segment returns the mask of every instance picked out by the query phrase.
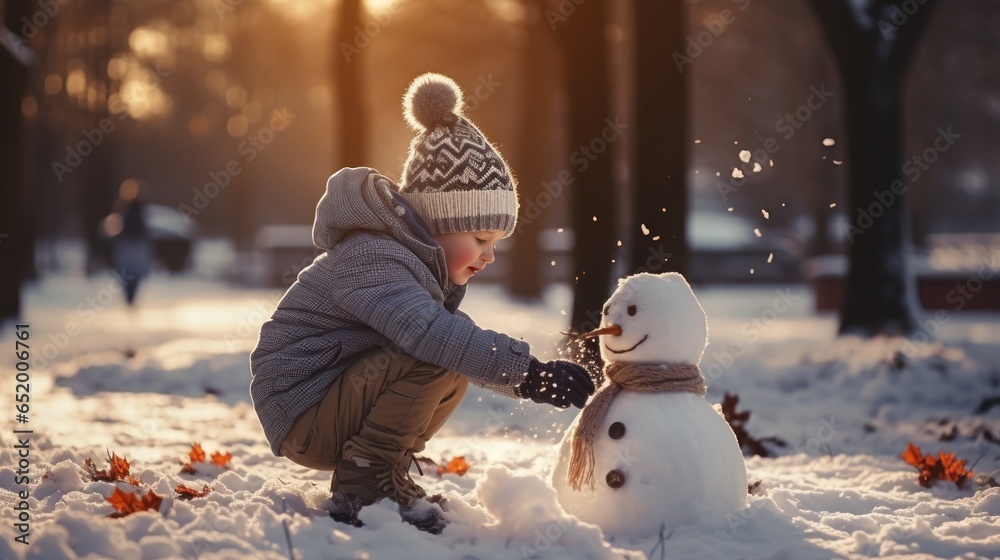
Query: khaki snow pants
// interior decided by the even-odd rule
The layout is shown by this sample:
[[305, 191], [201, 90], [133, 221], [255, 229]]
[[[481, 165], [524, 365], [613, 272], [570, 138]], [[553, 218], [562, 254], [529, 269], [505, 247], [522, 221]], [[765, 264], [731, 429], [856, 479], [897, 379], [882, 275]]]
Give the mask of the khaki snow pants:
[[324, 398], [301, 415], [282, 443], [281, 453], [299, 465], [318, 470], [333, 470], [342, 456], [345, 444], [351, 441], [352, 453], [392, 465], [406, 454], [422, 452], [427, 442], [442, 426], [458, 406], [466, 393], [468, 380], [466, 376], [439, 366], [420, 361], [396, 348], [379, 347], [362, 355], [334, 381]]

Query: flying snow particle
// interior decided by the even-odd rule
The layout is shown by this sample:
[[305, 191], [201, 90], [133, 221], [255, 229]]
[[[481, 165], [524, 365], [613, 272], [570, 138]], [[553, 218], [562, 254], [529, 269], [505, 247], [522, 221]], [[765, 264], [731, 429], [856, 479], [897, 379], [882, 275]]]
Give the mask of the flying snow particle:
[[592, 216], [592, 220], [595, 222], [599, 221], [598, 220], [597, 216], [595, 215], [596, 216]]
[[701, 140], [699, 139], [695, 139], [694, 142], [696, 144], [700, 144], [701, 142]]
[[752, 276], [755, 272], [754, 268], [750, 268], [750, 273]]
[[753, 171], [756, 173], [759, 173], [762, 169], [761, 165], [757, 162], [755, 162], [753, 167]]
[[740, 169], [736, 168], [734, 168], [732, 173], [732, 177], [735, 178], [740, 179], [744, 178], [744, 174], [743, 173]]
[[769, 255], [767, 259], [767, 263], [769, 264], [772, 263], [773, 259], [773, 252], [771, 253], [769, 253]]
[[836, 165], [842, 165], [843, 162], [839, 160], [832, 160], [832, 162]]
[[745, 163], [750, 161], [751, 156], [751, 152], [747, 150], [743, 150], [739, 152], [739, 159]]
[[661, 237], [658, 235], [652, 238], [653, 241], [657, 241], [660, 240]]
[[645, 224], [640, 224], [641, 230], [643, 234], [648, 236], [650, 232], [650, 231], [646, 226]]
[[732, 207], [728, 207], [727, 210], [729, 212], [733, 212], [734, 210], [734, 208]]
[[550, 262], [551, 266], [555, 266], [556, 265], [556, 261], [554, 260]]
[[832, 138], [824, 138], [822, 142], [824, 146], [828, 146], [826, 147], [832, 146], [835, 144], [835, 140]]
[[755, 228], [754, 231], [755, 235], [759, 238], [760, 237], [762, 237], [762, 235], [759, 229], [760, 228]]
[[837, 205], [836, 203], [832, 203], [828, 206], [831, 208], [835, 208]]
[[559, 228], [558, 227], [557, 232], [560, 233], [564, 232], [564, 228]]
[[620, 247], [622, 246], [622, 241], [620, 240], [617, 241], [617, 246]]
[[769, 214], [765, 209], [761, 209], [762, 214], [765, 219], [769, 219]]
[[769, 166], [771, 167], [775, 166], [774, 165], [773, 159], [769, 159]]

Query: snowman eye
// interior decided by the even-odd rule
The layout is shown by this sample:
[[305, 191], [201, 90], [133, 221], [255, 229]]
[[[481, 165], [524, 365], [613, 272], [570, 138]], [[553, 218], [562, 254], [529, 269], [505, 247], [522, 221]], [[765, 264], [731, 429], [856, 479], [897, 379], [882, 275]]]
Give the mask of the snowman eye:
[[604, 307], [602, 311], [602, 314], [605, 315], [609, 314], [610, 310], [610, 306], [608, 305]]
[[632, 304], [634, 305], [629, 305], [627, 309], [627, 312], [629, 316], [633, 316], [636, 314], [637, 310], [636, 305]]

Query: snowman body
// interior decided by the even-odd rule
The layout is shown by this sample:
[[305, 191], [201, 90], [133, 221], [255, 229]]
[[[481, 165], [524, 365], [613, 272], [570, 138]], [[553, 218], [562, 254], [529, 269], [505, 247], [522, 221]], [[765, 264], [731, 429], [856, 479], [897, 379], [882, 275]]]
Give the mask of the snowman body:
[[[567, 478], [574, 435], [582, 414], [570, 425], [561, 443], [552, 478], [559, 502], [567, 512], [601, 527], [606, 534], [615, 536], [648, 537], [684, 524], [720, 520], [744, 508], [748, 489], [745, 463], [736, 437], [728, 423], [702, 396], [687, 392], [642, 392], [620, 389], [601, 420], [593, 442], [595, 489], [586, 484], [574, 491]], [[642, 364], [698, 364], [707, 344], [707, 316], [684, 277], [675, 273], [654, 274], [642, 273], [619, 281], [619, 286], [606, 303], [602, 313], [601, 330], [615, 332], [600, 336], [601, 357], [607, 362]]]
[[573, 434], [580, 417], [571, 425], [561, 444], [553, 481], [559, 502], [566, 511], [584, 521], [598, 525], [610, 536], [658, 536], [661, 526], [669, 528], [705, 520], [722, 519], [744, 507], [747, 494], [747, 475], [741, 451], [730, 426], [704, 398], [690, 393], [645, 393], [623, 390], [615, 398], [604, 417], [594, 442], [595, 470], [595, 491], [586, 486], [575, 492], [566, 482]]

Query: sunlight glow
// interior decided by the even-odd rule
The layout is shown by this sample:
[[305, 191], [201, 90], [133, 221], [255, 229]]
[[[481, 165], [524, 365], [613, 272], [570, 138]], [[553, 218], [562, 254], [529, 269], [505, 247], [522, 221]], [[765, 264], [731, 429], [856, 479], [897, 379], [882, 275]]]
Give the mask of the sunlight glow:
[[208, 62], [223, 62], [229, 57], [230, 51], [230, 43], [227, 37], [222, 33], [212, 33], [204, 35], [201, 45], [203, 55]]
[[136, 54], [142, 57], [157, 58], [164, 56], [168, 51], [168, 38], [166, 33], [161, 30], [146, 26], [134, 29], [129, 37], [129, 46]]

